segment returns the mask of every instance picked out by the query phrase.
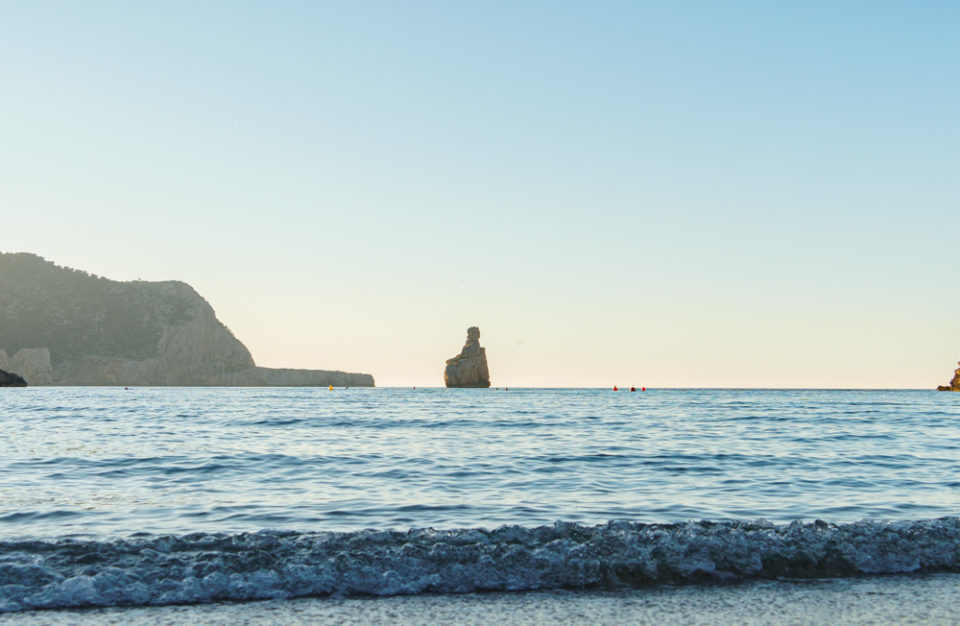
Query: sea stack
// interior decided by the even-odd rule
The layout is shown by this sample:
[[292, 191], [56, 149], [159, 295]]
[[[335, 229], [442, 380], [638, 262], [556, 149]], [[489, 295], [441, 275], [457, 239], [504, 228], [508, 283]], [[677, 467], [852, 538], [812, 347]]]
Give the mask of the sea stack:
[[26, 387], [27, 385], [26, 381], [19, 375], [0, 370], [0, 387]]
[[[960, 392], [960, 367], [955, 370], [953, 378], [947, 386], [938, 386], [938, 391], [949, 391]], [[960, 362], [957, 363], [959, 367], [960, 365]]]
[[484, 348], [479, 345], [480, 330], [474, 326], [467, 329], [467, 340], [460, 354], [446, 361], [446, 367], [444, 373], [444, 380], [447, 387], [454, 388], [488, 388], [490, 384], [488, 367]]

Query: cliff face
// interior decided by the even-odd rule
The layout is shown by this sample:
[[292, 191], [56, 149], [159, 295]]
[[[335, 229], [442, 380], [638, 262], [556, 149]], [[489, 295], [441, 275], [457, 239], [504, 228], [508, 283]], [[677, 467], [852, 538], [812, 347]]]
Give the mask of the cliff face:
[[374, 381], [370, 375], [318, 370], [277, 370], [256, 367], [250, 352], [217, 318], [210, 304], [183, 282], [119, 282], [60, 267], [32, 254], [0, 254], [0, 367], [24, 376], [29, 384], [78, 385], [192, 386], [200, 385], [289, 386], [337, 385], [372, 386]]
[[21, 349], [11, 359], [4, 350], [0, 348], [0, 368], [9, 372], [14, 372], [28, 380], [30, 384], [43, 385], [53, 384], [54, 379], [49, 350], [45, 349]]

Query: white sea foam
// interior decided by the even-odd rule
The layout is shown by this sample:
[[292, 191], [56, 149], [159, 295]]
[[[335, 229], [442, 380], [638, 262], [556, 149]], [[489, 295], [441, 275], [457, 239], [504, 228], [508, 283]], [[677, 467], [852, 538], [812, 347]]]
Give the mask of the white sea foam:
[[886, 523], [869, 521], [846, 524], [818, 522], [778, 525], [765, 522], [694, 522], [658, 525], [618, 522], [593, 527], [564, 523], [532, 528], [505, 526], [494, 530], [476, 529], [305, 533], [269, 530], [255, 533], [141, 537], [110, 541], [61, 540], [0, 542], [0, 611], [97, 606], [177, 604], [316, 596], [385, 595], [507, 590], [619, 588], [660, 584], [758, 579], [834, 577], [960, 570], [960, 517]]

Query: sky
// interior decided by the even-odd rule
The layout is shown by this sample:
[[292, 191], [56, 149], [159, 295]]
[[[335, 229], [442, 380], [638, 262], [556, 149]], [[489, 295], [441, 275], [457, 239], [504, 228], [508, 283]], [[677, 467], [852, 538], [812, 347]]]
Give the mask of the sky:
[[262, 365], [371, 372], [380, 386], [441, 386], [444, 361], [460, 351], [468, 325], [480, 326], [494, 386], [800, 387], [929, 388], [948, 382], [960, 354], [960, 290], [957, 285], [960, 197], [960, 2], [918, 2], [415, 2], [66, 2], [0, 2], [0, 252], [35, 252], [51, 261], [119, 280], [181, 280], [193, 285]]

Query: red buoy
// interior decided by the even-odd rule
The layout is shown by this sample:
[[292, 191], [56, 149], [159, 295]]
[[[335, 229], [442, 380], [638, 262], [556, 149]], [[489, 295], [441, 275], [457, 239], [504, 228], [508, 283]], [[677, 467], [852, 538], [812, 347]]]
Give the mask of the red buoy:
[[618, 387], [616, 386], [614, 386], [613, 389], [613, 391], [618, 391]]
[[647, 388], [643, 387], [642, 386], [641, 391], [645, 391], [644, 392], [647, 390], [645, 389]]
[[636, 388], [635, 387], [631, 387], [630, 390], [631, 392], [635, 392], [636, 390]]

